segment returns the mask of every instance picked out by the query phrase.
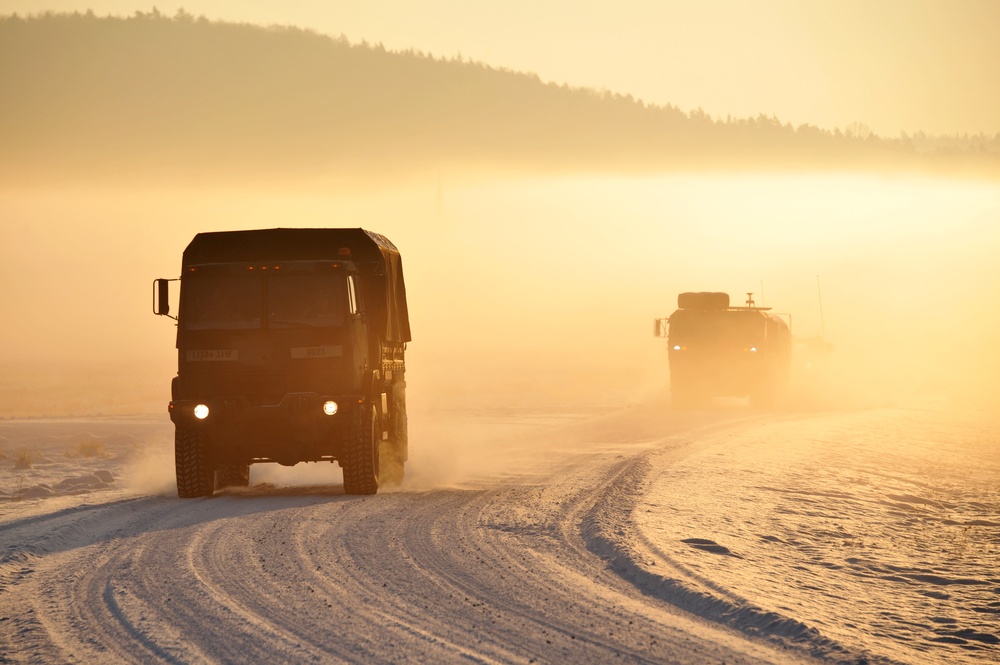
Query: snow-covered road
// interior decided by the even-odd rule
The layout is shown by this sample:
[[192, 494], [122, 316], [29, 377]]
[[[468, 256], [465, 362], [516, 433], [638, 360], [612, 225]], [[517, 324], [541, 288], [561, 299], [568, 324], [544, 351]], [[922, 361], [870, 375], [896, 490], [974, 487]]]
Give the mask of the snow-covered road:
[[[799, 588], [785, 603], [775, 599], [772, 584], [796, 585], [778, 563], [760, 555], [755, 562], [764, 581], [713, 566], [756, 556], [725, 523], [725, 483], [692, 484], [692, 468], [713, 473], [712, 455], [728, 454], [735, 442], [752, 442], [780, 456], [781, 447], [806, 436], [816, 448], [835, 422], [851, 429], [850, 418], [838, 416], [759, 417], [740, 410], [677, 416], [646, 408], [592, 420], [502, 434], [490, 450], [508, 463], [435, 488], [415, 456], [411, 486], [370, 497], [345, 497], [338, 482], [291, 485], [269, 482], [202, 500], [179, 500], [161, 492], [146, 497], [126, 485], [0, 504], [0, 663], [47, 662], [626, 662], [729, 663], [839, 661], [878, 662], [893, 649], [873, 649], [846, 627], [823, 631], [816, 620], [842, 618], [835, 611], [818, 617]], [[8, 444], [30, 433], [32, 423], [0, 427]], [[753, 454], [739, 458], [757, 474], [775, 466], [771, 457], [752, 465]], [[870, 415], [865, 427], [889, 426], [900, 414]], [[125, 427], [162, 435], [162, 424], [125, 423]], [[51, 435], [72, 425], [49, 422], [48, 441], [66, 441]], [[986, 640], [976, 654], [990, 658], [1000, 653]], [[125, 476], [133, 466], [117, 466], [110, 451], [106, 463]], [[731, 489], [742, 486], [738, 470], [730, 470]], [[949, 652], [930, 652], [928, 658], [946, 661]], [[720, 557], [713, 545], [743, 557]], [[686, 552], [711, 557], [693, 564]], [[890, 647], [896, 635], [873, 639]], [[788, 523], [791, 530], [809, 528], [801, 521]], [[996, 594], [1000, 580], [983, 581]]]

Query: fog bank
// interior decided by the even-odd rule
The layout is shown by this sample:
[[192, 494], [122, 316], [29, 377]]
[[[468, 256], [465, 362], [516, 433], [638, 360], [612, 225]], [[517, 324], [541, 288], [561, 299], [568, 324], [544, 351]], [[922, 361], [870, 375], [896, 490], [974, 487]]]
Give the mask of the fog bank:
[[286, 226], [362, 226], [388, 235], [403, 253], [414, 339], [408, 350], [411, 403], [556, 402], [622, 403], [655, 394], [667, 384], [664, 342], [652, 337], [651, 321], [674, 311], [678, 291], [726, 290], [738, 304], [752, 291], [757, 302], [791, 315], [795, 336], [822, 335], [835, 346], [828, 367], [840, 391], [879, 399], [901, 399], [916, 392], [976, 401], [996, 397], [1000, 363], [994, 342], [1000, 332], [1000, 271], [994, 259], [1000, 249], [1000, 196], [991, 184], [862, 176], [713, 176], [517, 178], [501, 174], [476, 179], [438, 172], [425, 178], [365, 187], [288, 190], [70, 190], [6, 192], [0, 198], [0, 271], [5, 325], [0, 331], [0, 416], [143, 412], [165, 408], [175, 361], [173, 322], [151, 314], [152, 279], [177, 276], [183, 247], [199, 231]]

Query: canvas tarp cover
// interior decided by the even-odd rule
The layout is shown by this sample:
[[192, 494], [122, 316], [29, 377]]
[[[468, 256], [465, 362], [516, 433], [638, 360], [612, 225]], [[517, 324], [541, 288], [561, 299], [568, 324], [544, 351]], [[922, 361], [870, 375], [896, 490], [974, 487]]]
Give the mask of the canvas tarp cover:
[[326, 229], [322, 228], [293, 229], [279, 228], [273, 229], [198, 233], [183, 253], [183, 266], [218, 263], [317, 260], [338, 260], [340, 248], [350, 248], [353, 260], [363, 272], [365, 285], [364, 298], [370, 324], [383, 332], [383, 339], [394, 342], [407, 342], [411, 340], [402, 264], [399, 251], [385, 236], [359, 228]]

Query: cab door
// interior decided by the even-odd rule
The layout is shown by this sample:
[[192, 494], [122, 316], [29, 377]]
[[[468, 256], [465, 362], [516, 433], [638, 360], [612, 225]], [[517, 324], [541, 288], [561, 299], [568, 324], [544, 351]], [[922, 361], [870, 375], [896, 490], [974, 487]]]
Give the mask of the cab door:
[[351, 347], [350, 354], [352, 360], [351, 385], [348, 390], [360, 392], [365, 384], [364, 378], [373, 368], [369, 356], [367, 326], [367, 322], [360, 296], [361, 290], [357, 281], [357, 274], [348, 274], [347, 279], [348, 311]]

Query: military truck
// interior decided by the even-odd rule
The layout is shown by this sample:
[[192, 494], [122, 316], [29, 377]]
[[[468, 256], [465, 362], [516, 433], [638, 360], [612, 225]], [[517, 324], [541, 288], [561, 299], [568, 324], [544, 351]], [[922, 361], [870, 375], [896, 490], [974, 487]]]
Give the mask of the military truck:
[[720, 292], [685, 292], [678, 295], [678, 308], [668, 319], [655, 319], [654, 335], [667, 338], [672, 404], [678, 408], [706, 407], [714, 397], [748, 397], [752, 406], [770, 406], [788, 384], [792, 341], [789, 323], [766, 307], [757, 307], [750, 292], [743, 307], [732, 307], [728, 293]]
[[[198, 233], [184, 251], [180, 278], [154, 280], [154, 313], [176, 319], [177, 375], [172, 379], [169, 413], [175, 428], [175, 464], [179, 497], [209, 496], [224, 486], [249, 486], [249, 465], [260, 463], [339, 462], [346, 494], [375, 494], [381, 486], [402, 481], [408, 450], [405, 390], [405, 349], [411, 338], [400, 252], [385, 236], [358, 228], [311, 229], [277, 229]], [[177, 316], [170, 314], [170, 285], [174, 281], [181, 283]]]

